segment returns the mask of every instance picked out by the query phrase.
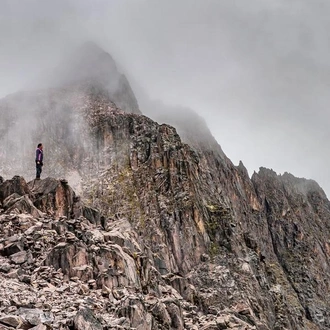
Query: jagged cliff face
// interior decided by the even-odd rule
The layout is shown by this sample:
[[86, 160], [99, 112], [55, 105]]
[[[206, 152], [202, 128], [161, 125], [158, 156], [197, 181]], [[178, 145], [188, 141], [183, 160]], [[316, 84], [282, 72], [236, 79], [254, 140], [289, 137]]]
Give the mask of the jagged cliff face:
[[[0, 329], [20, 322], [26, 329], [44, 323], [55, 329], [197, 329], [326, 329], [330, 328], [329, 283], [329, 230], [330, 204], [321, 188], [313, 181], [296, 178], [289, 174], [280, 175], [263, 168], [250, 179], [244, 165], [234, 166], [204, 127], [203, 138], [189, 132], [188, 127], [179, 119], [180, 132], [184, 133], [184, 143], [173, 126], [157, 123], [137, 111], [130, 113], [122, 111], [108, 93], [84, 83], [65, 88], [15, 95], [2, 101], [2, 114], [9, 126], [3, 125], [2, 141], [27, 148], [28, 143], [18, 142], [8, 129], [22, 123], [21, 104], [30, 104], [38, 121], [45, 120], [45, 126], [33, 126], [33, 135], [45, 143], [45, 171], [55, 176], [69, 175], [69, 182], [79, 181], [80, 197], [65, 182], [49, 179], [27, 182], [21, 177], [0, 181], [0, 252], [2, 256], [0, 271], [1, 285]], [[11, 152], [1, 156], [3, 173], [10, 170], [4, 166], [12, 159], [17, 171], [23, 168], [15, 163], [15, 156]], [[32, 150], [23, 150], [26, 156]], [[29, 166], [33, 169], [33, 158]]]
[[[329, 328], [329, 258], [329, 215], [330, 205], [323, 190], [313, 181], [298, 179], [289, 174], [278, 176], [272, 171], [264, 169], [252, 177], [260, 201], [262, 205], [262, 215], [267, 221], [269, 236], [269, 245], [273, 250], [279, 263], [284, 271], [286, 278], [303, 308], [306, 318], [316, 323], [322, 328]], [[259, 235], [264, 235], [261, 231]]]

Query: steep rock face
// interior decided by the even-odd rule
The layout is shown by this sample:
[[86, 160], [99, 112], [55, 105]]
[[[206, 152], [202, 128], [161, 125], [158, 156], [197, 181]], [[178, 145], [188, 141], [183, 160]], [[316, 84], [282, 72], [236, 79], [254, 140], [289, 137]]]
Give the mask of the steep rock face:
[[[221, 150], [191, 147], [181, 142], [174, 129], [165, 125], [157, 125], [144, 117], [114, 113], [103, 120], [102, 128], [96, 126], [95, 134], [101, 137], [99, 146], [103, 161], [110, 160], [108, 170], [103, 172], [96, 183], [93, 196], [85, 196], [101, 209], [106, 210], [111, 217], [127, 217], [161, 261], [155, 263], [159, 271], [164, 273], [178, 273], [192, 278], [194, 285], [224, 288], [227, 284], [212, 280], [200, 281], [209, 277], [208, 273], [212, 272], [220, 277], [231, 273], [231, 284], [240, 287], [234, 299], [220, 290], [199, 297], [208, 310], [220, 310], [229, 302], [234, 306], [244, 299], [243, 291], [249, 296], [247, 307], [250, 312], [249, 321], [261, 328], [263, 324], [275, 329], [313, 328], [313, 323], [320, 328], [328, 328], [327, 299], [322, 298], [322, 292], [328, 292], [326, 276], [325, 280], [317, 281], [321, 274], [326, 273], [328, 264], [327, 247], [329, 206], [324, 194], [316, 185], [289, 176], [263, 175], [264, 169], [250, 180], [243, 165], [236, 167], [222, 154]], [[224, 269], [206, 267], [190, 272], [198, 263], [205, 252], [209, 253]], [[301, 246], [295, 251], [291, 251], [294, 237], [300, 235], [295, 223], [296, 219], [311, 238], [307, 240], [301, 237]], [[310, 264], [305, 262], [305, 253], [313, 255], [319, 251], [315, 261]], [[290, 218], [287, 205], [295, 206], [297, 215]], [[318, 224], [306, 223], [305, 217], [317, 220]], [[315, 279], [309, 277], [309, 269], [315, 269]], [[308, 197], [306, 206], [303, 198], [303, 194]], [[291, 220], [283, 220], [284, 215]], [[241, 282], [243, 276], [246, 280]]]
[[224, 156], [223, 152], [215, 139], [212, 135], [204, 119], [191, 109], [181, 106], [167, 105], [159, 101], [152, 101], [144, 95], [141, 100], [141, 109], [143, 109], [143, 113], [154, 120], [160, 123], [165, 123], [174, 126], [179, 134], [183, 142], [188, 144], [192, 147], [205, 150], [206, 149], [216, 150]]
[[[56, 207], [58, 200], [54, 198], [48, 214], [44, 213], [37, 217], [27, 214], [24, 210], [17, 208], [13, 211], [4, 210], [0, 215], [0, 324], [9, 328], [13, 326], [18, 328], [29, 329], [35, 326], [48, 329], [133, 329], [184, 329], [183, 312], [184, 305], [188, 310], [194, 307], [184, 300], [180, 295], [155, 268], [152, 252], [127, 221], [123, 220], [107, 223], [106, 228], [92, 223], [81, 215], [69, 218], [62, 216], [55, 217], [53, 211]], [[55, 180], [45, 179], [39, 183], [38, 197], [48, 197], [56, 193]]]
[[[235, 167], [220, 150], [202, 147], [197, 144], [193, 148], [183, 143], [173, 127], [156, 123], [144, 116], [124, 113], [105, 101], [98, 107], [89, 106], [81, 109], [88, 130], [86, 135], [81, 135], [79, 143], [88, 143], [94, 153], [82, 148], [72, 149], [70, 166], [80, 168], [83, 192], [80, 200], [65, 182], [49, 179], [30, 182], [27, 186], [19, 177], [1, 184], [0, 191], [6, 191], [2, 201], [6, 215], [4, 220], [7, 224], [11, 213], [20, 210], [41, 219], [47, 213], [46, 227], [50, 217], [54, 232], [50, 233], [52, 245], [48, 245], [49, 239], [41, 241], [44, 247], [35, 265], [61, 270], [61, 278], [67, 283], [76, 278], [82, 283], [90, 283], [93, 290], [99, 290], [131, 288], [124, 296], [132, 295], [134, 309], [122, 301], [112, 313], [104, 300], [101, 305], [103, 325], [107, 322], [107, 314], [117, 321], [123, 316], [129, 326], [144, 329], [181, 328], [192, 329], [196, 328], [210, 329], [218, 327], [234, 328], [238, 325], [251, 329], [325, 329], [329, 326], [328, 305], [328, 229], [329, 203], [321, 189], [314, 183], [288, 175], [278, 176], [272, 171], [263, 169], [250, 180], [243, 164]], [[25, 238], [12, 241], [4, 241], [3, 255], [15, 265], [32, 265], [31, 253], [24, 247]], [[23, 197], [30, 201], [31, 209], [20, 207], [10, 208], [11, 202]], [[181, 299], [173, 305], [163, 302], [164, 291]], [[18, 230], [5, 225], [4, 238]], [[157, 299], [150, 305], [149, 294], [156, 295]], [[30, 225], [40, 230], [36, 220]], [[142, 300], [135, 297], [141, 293], [145, 295]], [[80, 306], [91, 308], [91, 304], [85, 303]], [[75, 220], [66, 222], [64, 216]], [[31, 251], [33, 256], [40, 247]], [[83, 206], [82, 199], [89, 207]]]
[[192, 131], [181, 118], [171, 123], [178, 124], [184, 143], [173, 126], [161, 125], [135, 111], [128, 113], [119, 109], [116, 97], [136, 107], [130, 90], [125, 82], [117, 96], [106, 88], [107, 77], [103, 65], [116, 75], [115, 65], [106, 53], [92, 50], [92, 55], [77, 61], [77, 67], [88, 67], [74, 82], [71, 73], [58, 82], [62, 87], [44, 91], [20, 93], [1, 100], [0, 140], [4, 147], [0, 152], [1, 175], [24, 173], [33, 178], [33, 153], [36, 142], [42, 141], [45, 146], [44, 176], [66, 177], [81, 190], [78, 197], [66, 180], [47, 179], [26, 183], [22, 176], [7, 180], [0, 178], [0, 327], [19, 327], [28, 329], [34, 326], [66, 330], [83, 328], [152, 329], [326, 329], [330, 328], [329, 303], [329, 225], [330, 207], [325, 195], [315, 182], [296, 178], [288, 174], [280, 175], [263, 168], [250, 179], [244, 165], [234, 166], [198, 119], [194, 117], [198, 130]]
[[313, 180], [298, 179], [287, 173], [282, 176], [278, 176], [272, 171], [262, 168], [259, 173], [253, 175], [252, 180], [255, 184], [260, 202], [263, 206], [263, 215], [267, 220], [270, 239], [275, 253], [291, 285], [305, 310], [305, 314], [308, 319], [326, 328], [330, 327], [329, 320], [329, 272], [329, 241], [330, 225], [329, 221], [330, 205], [323, 190]]

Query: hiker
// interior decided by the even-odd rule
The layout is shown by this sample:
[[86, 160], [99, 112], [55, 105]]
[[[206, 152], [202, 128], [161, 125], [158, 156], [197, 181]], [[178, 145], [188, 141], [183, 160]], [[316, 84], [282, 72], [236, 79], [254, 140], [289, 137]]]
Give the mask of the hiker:
[[42, 143], [39, 143], [36, 150], [36, 160], [35, 158], [36, 166], [36, 179], [39, 180], [40, 180], [40, 176], [42, 171], [43, 161], [43, 147]]

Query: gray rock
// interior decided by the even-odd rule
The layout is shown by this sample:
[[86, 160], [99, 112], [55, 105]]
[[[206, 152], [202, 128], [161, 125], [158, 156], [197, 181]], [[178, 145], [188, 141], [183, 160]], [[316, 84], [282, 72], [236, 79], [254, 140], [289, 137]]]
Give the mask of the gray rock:
[[2, 263], [4, 264], [0, 264], [0, 272], [8, 273], [11, 269], [11, 267], [9, 263]]
[[11, 315], [8, 315], [0, 317], [0, 323], [5, 324], [3, 325], [10, 326], [16, 328], [17, 328], [23, 323], [21, 318], [19, 316]]
[[15, 328], [11, 328], [10, 326], [10, 328], [6, 326], [0, 324], [0, 330], [11, 330]]
[[17, 193], [14, 193], [4, 199], [3, 203], [2, 203], [4, 208], [7, 209], [13, 205], [18, 200], [22, 197], [21, 195]]
[[95, 317], [93, 313], [89, 308], [85, 308], [85, 309], [80, 310], [76, 315], [74, 319], [74, 329], [77, 330], [103, 330], [103, 328], [101, 324]]
[[53, 315], [49, 312], [45, 312], [39, 309], [25, 308], [20, 308], [18, 309], [18, 313], [21, 317], [32, 325], [46, 324], [50, 324], [52, 323], [54, 319]]
[[31, 330], [47, 330], [51, 329], [44, 324], [40, 324], [32, 328], [29, 329]]
[[23, 177], [18, 176], [14, 176], [11, 180], [7, 180], [0, 184], [0, 202], [2, 202], [9, 196], [15, 193], [21, 196], [31, 193], [26, 182]]
[[27, 252], [25, 251], [21, 251], [11, 255], [10, 258], [11, 261], [16, 264], [22, 264], [27, 261]]
[[43, 217], [43, 213], [34, 206], [33, 203], [27, 195], [25, 195], [13, 201], [12, 205], [5, 211], [8, 213], [15, 211], [19, 211], [21, 213], [28, 213], [37, 218]]
[[16, 241], [18, 242], [14, 242], [6, 244], [3, 248], [0, 249], [1, 254], [6, 255], [4, 256], [9, 256], [19, 252], [23, 250], [23, 246], [21, 242], [22, 241]]

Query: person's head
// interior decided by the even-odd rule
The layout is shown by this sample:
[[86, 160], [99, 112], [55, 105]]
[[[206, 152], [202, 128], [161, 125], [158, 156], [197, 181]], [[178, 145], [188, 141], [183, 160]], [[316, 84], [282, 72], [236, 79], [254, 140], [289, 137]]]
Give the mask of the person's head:
[[43, 147], [42, 143], [39, 143], [37, 147], [38, 148], [42, 150], [43, 148]]

